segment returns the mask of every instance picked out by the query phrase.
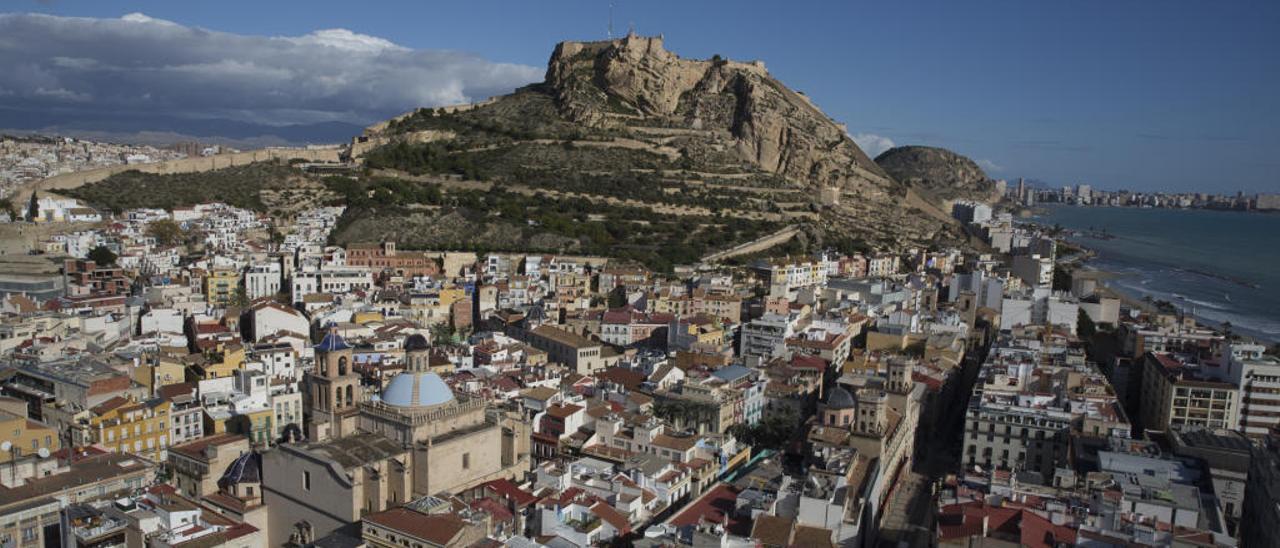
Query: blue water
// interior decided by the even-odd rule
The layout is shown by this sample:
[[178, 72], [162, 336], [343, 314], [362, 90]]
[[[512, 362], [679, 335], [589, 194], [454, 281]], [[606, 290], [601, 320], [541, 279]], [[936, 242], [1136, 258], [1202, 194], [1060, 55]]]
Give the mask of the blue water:
[[1166, 300], [1212, 323], [1230, 322], [1237, 331], [1272, 341], [1280, 341], [1280, 215], [1218, 211], [1094, 207], [1050, 206], [1034, 221], [1080, 231], [1106, 232], [1112, 239], [1085, 236], [1068, 238], [1099, 253], [1090, 266], [1121, 275], [1107, 284], [1131, 296]]

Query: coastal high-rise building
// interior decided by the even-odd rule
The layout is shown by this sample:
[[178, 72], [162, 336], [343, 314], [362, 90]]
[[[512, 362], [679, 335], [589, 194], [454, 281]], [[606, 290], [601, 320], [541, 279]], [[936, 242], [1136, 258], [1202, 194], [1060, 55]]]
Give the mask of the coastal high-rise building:
[[1081, 203], [1091, 203], [1093, 198], [1091, 186], [1092, 185], [1081, 184], [1077, 185], [1076, 194]]

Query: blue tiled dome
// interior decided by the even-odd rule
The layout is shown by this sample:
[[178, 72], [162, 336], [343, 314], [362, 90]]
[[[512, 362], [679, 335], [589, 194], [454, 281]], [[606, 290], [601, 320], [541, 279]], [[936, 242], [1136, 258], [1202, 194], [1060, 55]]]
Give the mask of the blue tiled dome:
[[395, 376], [383, 391], [380, 398], [382, 402], [388, 405], [400, 407], [421, 407], [445, 404], [453, 400], [454, 396], [447, 384], [435, 373], [427, 372], [404, 372]]
[[326, 352], [331, 352], [344, 350], [350, 348], [341, 335], [334, 332], [329, 332], [324, 337], [320, 343], [314, 347], [317, 351]]
[[848, 390], [841, 386], [837, 386], [832, 391], [827, 401], [826, 405], [828, 409], [849, 409], [855, 407], [855, 400]]

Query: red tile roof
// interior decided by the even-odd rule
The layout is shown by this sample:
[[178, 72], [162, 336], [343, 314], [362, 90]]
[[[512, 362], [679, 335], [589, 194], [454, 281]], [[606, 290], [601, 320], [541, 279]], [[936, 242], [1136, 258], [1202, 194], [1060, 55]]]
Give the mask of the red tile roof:
[[428, 515], [402, 507], [398, 507], [365, 516], [364, 521], [439, 545], [448, 545], [465, 528], [466, 524], [461, 518], [448, 514], [440, 514]]
[[631, 530], [630, 524], [625, 516], [612, 507], [602, 502], [598, 502], [590, 507], [590, 511], [603, 521], [608, 523], [621, 534], [628, 534]]
[[485, 489], [490, 490], [504, 498], [512, 501], [518, 507], [524, 507], [534, 503], [537, 499], [536, 496], [522, 489], [509, 479], [498, 479], [480, 485]]
[[751, 524], [749, 520], [734, 517], [734, 511], [739, 490], [731, 485], [721, 483], [696, 500], [673, 518], [669, 522], [676, 527], [696, 525], [703, 521], [711, 523], [724, 525], [727, 530], [734, 534], [741, 536], [746, 536], [750, 534]]

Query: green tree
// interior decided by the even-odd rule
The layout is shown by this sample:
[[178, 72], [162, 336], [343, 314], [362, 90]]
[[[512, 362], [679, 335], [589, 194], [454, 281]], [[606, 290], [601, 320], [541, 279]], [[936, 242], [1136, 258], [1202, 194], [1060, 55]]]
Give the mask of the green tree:
[[441, 323], [430, 327], [431, 340], [433, 345], [440, 346], [451, 344], [456, 331], [452, 325], [445, 323]]
[[104, 266], [115, 265], [118, 256], [108, 248], [104, 246], [97, 246], [87, 254], [87, 258], [93, 261], [100, 266]]
[[29, 221], [34, 221], [39, 215], [39, 208], [38, 203], [37, 194], [34, 190], [30, 197], [28, 206], [27, 219]]
[[627, 300], [625, 290], [621, 285], [609, 293], [607, 303], [609, 308], [612, 309], [621, 308], [627, 305]]
[[248, 308], [250, 304], [250, 299], [248, 298], [246, 289], [242, 286], [236, 288], [236, 290], [232, 295], [230, 300], [228, 303], [230, 306], [242, 309]]
[[1078, 310], [1077, 330], [1077, 334], [1080, 339], [1086, 341], [1091, 340], [1097, 330], [1096, 324], [1083, 309]]
[[784, 410], [767, 415], [755, 424], [735, 424], [729, 428], [728, 433], [741, 442], [751, 446], [757, 451], [765, 449], [770, 449], [776, 451], [783, 451], [795, 433], [799, 431], [799, 417], [791, 408], [784, 408]]
[[176, 245], [183, 242], [184, 232], [182, 228], [176, 221], [169, 219], [161, 219], [150, 223], [147, 228], [147, 235], [156, 239], [158, 244], [166, 247]]
[[1060, 266], [1055, 265], [1052, 274], [1052, 289], [1063, 291], [1071, 291], [1072, 277], [1071, 272]]

